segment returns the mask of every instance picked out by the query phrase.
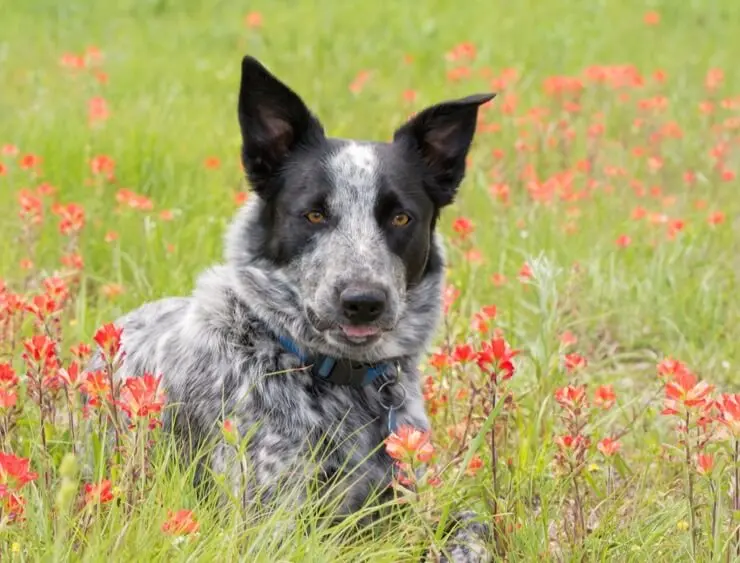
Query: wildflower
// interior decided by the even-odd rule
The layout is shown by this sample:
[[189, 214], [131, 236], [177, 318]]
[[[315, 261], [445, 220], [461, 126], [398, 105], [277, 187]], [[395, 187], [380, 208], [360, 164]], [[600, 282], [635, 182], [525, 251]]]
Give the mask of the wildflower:
[[597, 449], [606, 457], [611, 457], [620, 450], [621, 446], [620, 442], [618, 440], [614, 440], [608, 437], [606, 437], [600, 441], [597, 445]]
[[162, 376], [155, 377], [150, 373], [146, 373], [141, 376], [128, 378], [123, 385], [121, 389], [119, 406], [130, 418], [134, 419], [151, 417], [151, 415], [158, 414], [163, 408], [165, 399], [164, 392], [160, 386]]
[[4, 491], [18, 492], [28, 483], [36, 479], [38, 475], [36, 473], [29, 471], [30, 467], [30, 460], [13, 455], [14, 454], [0, 452], [0, 491]]
[[110, 323], [98, 329], [94, 336], [95, 341], [101, 349], [105, 359], [109, 362], [113, 362], [120, 350], [121, 346], [121, 336], [123, 329], [121, 328], [116, 328], [114, 324]]
[[56, 347], [56, 343], [46, 335], [36, 335], [23, 342], [25, 351], [22, 356], [28, 365], [30, 369], [35, 370], [41, 375], [46, 375], [56, 370], [58, 366]]
[[472, 361], [476, 358], [476, 354], [474, 349], [472, 345], [468, 344], [459, 344], [454, 348], [452, 355], [452, 360], [457, 363], [464, 364], [468, 363]]
[[597, 388], [594, 398], [594, 404], [602, 409], [607, 410], [613, 406], [616, 400], [616, 395], [612, 385], [602, 385]]
[[91, 125], [95, 123], [107, 120], [109, 116], [109, 112], [106, 100], [101, 97], [94, 97], [89, 100], [88, 105], [88, 120]]
[[76, 387], [82, 383], [82, 374], [79, 363], [75, 361], [72, 361], [67, 369], [63, 368], [59, 370], [59, 376], [64, 384], [70, 387]]
[[238, 441], [238, 431], [232, 419], [225, 419], [222, 423], [222, 434], [226, 442], [231, 445], [236, 445]]
[[632, 241], [631, 237], [625, 234], [621, 234], [616, 240], [615, 243], [618, 247], [623, 248], [625, 248], [631, 245]]
[[70, 347], [70, 352], [80, 363], [84, 363], [91, 355], [92, 351], [89, 345], [85, 343], [80, 343]]
[[116, 164], [114, 159], [106, 155], [99, 155], [92, 157], [89, 163], [91, 173], [95, 176], [103, 176], [111, 182], [114, 178], [115, 166]]
[[110, 400], [110, 388], [107, 376], [104, 371], [96, 371], [87, 374], [81, 388], [88, 397], [88, 405], [99, 408], [106, 402]]
[[659, 25], [661, 18], [660, 14], [656, 11], [649, 11], [644, 14], [643, 20], [645, 24], [649, 26], [655, 26]]
[[66, 205], [56, 205], [52, 208], [52, 212], [59, 217], [59, 232], [64, 235], [68, 236], [80, 232], [85, 225], [85, 210], [75, 203], [70, 203]]
[[104, 235], [104, 240], [106, 243], [110, 243], [118, 239], [119, 238], [119, 234], [115, 231], [109, 231]]
[[483, 462], [480, 456], [476, 454], [471, 459], [466, 469], [466, 474], [470, 476], [474, 476], [483, 466]]
[[0, 363], [0, 388], [12, 388], [18, 384], [19, 380], [15, 372], [12, 367], [9, 363]]
[[13, 408], [17, 402], [17, 395], [16, 391], [12, 389], [7, 389], [0, 386], [0, 411]]
[[408, 425], [403, 425], [385, 439], [385, 448], [388, 455], [392, 458], [399, 461], [407, 460], [413, 454], [418, 461], [424, 463], [429, 461], [434, 453], [434, 448], [430, 441], [430, 432], [425, 432]]
[[452, 363], [452, 359], [450, 355], [445, 351], [438, 351], [431, 354], [429, 361], [429, 365], [440, 371], [447, 368], [451, 367]]
[[246, 27], [257, 29], [262, 27], [264, 22], [263, 16], [260, 12], [256, 11], [252, 11], [247, 14], [244, 19], [244, 23]]
[[248, 192], [241, 191], [235, 193], [233, 198], [234, 200], [235, 205], [240, 206], [241, 206], [247, 201], [248, 197]]
[[215, 170], [221, 167], [221, 159], [215, 156], [209, 156], [204, 159], [204, 165], [206, 169]]
[[718, 225], [724, 222], [726, 217], [724, 212], [717, 211], [710, 214], [707, 220], [709, 224], [714, 225]]
[[197, 533], [199, 529], [199, 525], [192, 511], [182, 509], [175, 512], [168, 511], [167, 519], [163, 524], [161, 528], [162, 532], [169, 535], [178, 536], [182, 536], [191, 535]]
[[530, 267], [527, 263], [524, 263], [520, 269], [518, 273], [518, 277], [521, 282], [525, 282], [531, 278], [532, 278], [533, 274]]
[[708, 395], [714, 388], [704, 381], [698, 381], [695, 375], [687, 371], [682, 371], [675, 374], [672, 380], [666, 383], [665, 388], [665, 405], [662, 413], [667, 415], [678, 414], [681, 406], [688, 408], [702, 406], [707, 406], [709, 401]]
[[458, 217], [453, 223], [452, 227], [454, 232], [458, 235], [460, 240], [464, 240], [468, 238], [475, 231], [475, 227], [471, 220], [465, 217]]
[[696, 460], [697, 472], [702, 475], [707, 475], [711, 474], [714, 464], [714, 457], [710, 454], [701, 453], [696, 456]]
[[482, 348], [477, 355], [477, 363], [481, 370], [488, 373], [496, 383], [499, 377], [503, 380], [509, 379], [514, 375], [515, 367], [512, 360], [520, 352], [517, 350], [512, 350], [506, 341], [500, 337], [494, 337], [491, 341], [482, 343]]
[[565, 450], [581, 450], [586, 448], [589, 444], [588, 438], [580, 434], [575, 436], [570, 435], [556, 436], [554, 440], [560, 449]]
[[668, 357], [657, 364], [657, 368], [658, 376], [663, 378], [665, 377], [669, 378], [674, 376], [679, 373], [689, 372], [688, 367], [683, 363], [670, 357]]
[[718, 420], [731, 435], [736, 439], [740, 439], [740, 394], [722, 394], [716, 404], [719, 411]]
[[115, 498], [112, 489], [111, 480], [103, 480], [100, 482], [95, 484], [91, 483], [86, 483], [84, 487], [84, 501], [86, 506], [97, 504], [104, 504], [109, 502]]
[[569, 353], [564, 356], [564, 363], [566, 370], [570, 373], [572, 373], [586, 367], [587, 363], [586, 358], [576, 353]]
[[559, 388], [555, 391], [555, 400], [563, 407], [573, 411], [577, 411], [583, 408], [587, 405], [586, 394], [586, 390], [585, 386], [574, 386], [570, 385], [565, 387]]
[[560, 338], [560, 342], [562, 346], [566, 347], [577, 344], [578, 340], [577, 336], [570, 331], [566, 331], [561, 334]]
[[506, 276], [500, 273], [494, 273], [491, 277], [491, 281], [494, 286], [498, 287], [502, 286], [506, 284], [507, 280]]

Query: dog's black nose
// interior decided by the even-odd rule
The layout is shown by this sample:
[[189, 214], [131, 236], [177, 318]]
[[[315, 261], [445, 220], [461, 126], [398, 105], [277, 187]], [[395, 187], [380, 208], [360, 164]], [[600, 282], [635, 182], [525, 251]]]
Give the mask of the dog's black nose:
[[376, 320], [380, 317], [385, 310], [387, 298], [386, 293], [380, 289], [351, 287], [342, 291], [340, 295], [340, 303], [345, 316], [352, 324], [366, 324]]

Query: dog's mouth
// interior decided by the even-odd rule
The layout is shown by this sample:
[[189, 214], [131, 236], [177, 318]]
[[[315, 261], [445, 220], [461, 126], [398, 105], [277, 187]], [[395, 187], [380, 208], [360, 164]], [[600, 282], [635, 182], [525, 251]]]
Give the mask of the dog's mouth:
[[324, 333], [334, 340], [339, 342], [357, 346], [366, 346], [374, 343], [389, 329], [373, 325], [354, 325], [337, 323], [322, 318], [310, 307], [306, 309], [306, 315], [313, 328], [319, 332]]
[[339, 329], [344, 340], [345, 340], [352, 344], [366, 345], [379, 339], [382, 333], [380, 328], [373, 326], [341, 325], [340, 324]]

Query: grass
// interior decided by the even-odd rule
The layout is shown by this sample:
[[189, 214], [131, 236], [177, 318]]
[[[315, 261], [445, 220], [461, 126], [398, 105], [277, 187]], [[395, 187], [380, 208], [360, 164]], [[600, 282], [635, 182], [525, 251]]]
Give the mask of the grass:
[[[676, 429], [676, 416], [660, 415], [668, 379], [656, 376], [656, 364], [668, 357], [680, 358], [699, 379], [717, 385], [713, 397], [737, 391], [740, 330], [737, 175], [740, 171], [736, 54], [740, 45], [740, 6], [734, 2], [563, 0], [459, 4], [440, 0], [414, 3], [252, 2], [248, 9], [262, 16], [261, 24], [249, 26], [243, 6], [221, 1], [126, 0], [114, 3], [32, 1], [5, 6], [0, 24], [0, 142], [20, 149], [0, 154], [0, 276], [10, 292], [30, 298], [52, 273], [65, 275], [72, 292], [59, 318], [66, 366], [69, 345], [90, 340], [98, 327], [144, 302], [168, 295], [188, 295], [198, 272], [222, 258], [222, 235], [246, 186], [238, 163], [239, 138], [235, 107], [240, 57], [251, 52], [302, 95], [334, 136], [386, 140], [410, 113], [442, 99], [488, 90], [505, 69], [516, 69], [516, 78], [494, 86], [501, 93], [484, 115], [458, 202], [443, 215], [451, 262], [448, 283], [460, 290], [437, 344], [482, 344], [469, 320], [485, 305], [497, 305], [497, 316], [489, 321], [520, 354], [514, 375], [499, 391], [514, 400], [496, 420], [499, 540], [508, 560], [724, 561], [736, 559], [731, 486], [734, 476], [733, 440], [720, 440], [725, 424], [713, 421], [705, 432], [692, 421], [688, 441]], [[465, 476], [464, 455], [455, 459], [438, 488], [427, 488], [391, 521], [360, 533], [348, 523], [332, 528], [309, 509], [278, 544], [275, 531], [294, 512], [287, 505], [262, 522], [244, 522], [239, 510], [198, 498], [191, 484], [193, 467], [178, 467], [168, 438], [161, 435], [150, 459], [152, 475], [137, 485], [147, 492], [136, 503], [112, 502], [79, 507], [82, 476], [59, 467], [70, 446], [64, 421], [47, 427], [48, 449], [39, 444], [38, 407], [21, 396], [16, 429], [2, 437], [3, 450], [28, 459], [40, 477], [24, 487], [25, 521], [0, 521], [0, 560], [108, 560], [413, 561], [440, 539], [429, 508], [472, 503], [489, 516], [492, 496], [490, 451], [483, 421], [492, 406], [473, 404], [470, 438], [483, 467]], [[445, 465], [455, 451], [472, 451], [449, 436], [454, 424], [465, 422], [471, 395], [457, 396], [469, 378], [481, 383], [477, 367], [458, 363], [441, 371], [423, 366], [439, 388], [430, 389], [437, 463]], [[644, 84], [617, 89], [588, 80], [586, 68], [633, 64]], [[600, 386], [613, 385], [617, 404], [606, 410], [556, 399], [555, 390], [586, 385], [589, 403]], [[57, 191], [43, 198], [44, 220], [30, 228], [18, 215], [20, 190], [36, 190], [45, 181]], [[183, 541], [161, 531], [168, 510], [191, 509], [201, 526], [197, 537]], [[80, 204], [87, 220], [79, 236], [60, 235], [52, 201]], [[21, 342], [35, 330], [29, 314], [14, 338], [0, 340], [0, 359], [25, 374]], [[100, 66], [75, 70], [59, 63], [64, 53], [82, 53], [93, 44], [104, 54]], [[560, 97], [546, 94], [545, 81], [554, 76], [580, 77], [584, 89]], [[92, 175], [89, 161], [100, 154], [115, 160], [115, 181]], [[122, 498], [133, 484], [101, 464], [94, 480], [111, 479]], [[124, 187], [151, 200], [151, 211], [116, 201]], [[89, 100], [104, 97], [109, 116], [89, 124]], [[560, 439], [573, 431], [591, 438], [587, 449], [567, 448]], [[607, 458], [596, 447], [607, 436], [619, 437], [621, 452]], [[696, 471], [697, 446], [715, 461], [709, 476]], [[572, 371], [563, 367], [566, 353], [583, 355], [588, 365]], [[723, 82], [709, 90], [705, 82], [709, 69], [724, 69]], [[72, 249], [85, 260], [81, 270], [59, 262]], [[39, 167], [26, 171], [19, 162], [26, 153], [43, 157]], [[462, 238], [459, 218], [471, 219], [475, 231]], [[476, 46], [474, 59], [454, 50], [465, 42]], [[685, 483], [693, 477], [693, 527]], [[578, 340], [566, 346], [560, 339], [568, 331]], [[680, 406], [696, 422], [698, 407]], [[714, 418], [732, 412], [718, 407], [710, 412]], [[714, 110], [702, 113], [699, 105], [710, 100]], [[524, 263], [533, 275], [520, 281]], [[604, 133], [590, 138], [595, 123]], [[670, 136], [673, 121], [682, 135]]]

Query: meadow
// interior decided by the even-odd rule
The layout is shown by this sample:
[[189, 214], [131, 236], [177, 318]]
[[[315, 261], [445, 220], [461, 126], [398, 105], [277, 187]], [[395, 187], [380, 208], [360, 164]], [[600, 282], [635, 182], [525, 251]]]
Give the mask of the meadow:
[[[32, 0], [2, 4], [0, 25], [0, 561], [417, 561], [442, 547], [442, 521], [458, 506], [472, 506], [494, 529], [490, 549], [505, 561], [740, 561], [740, 284], [740, 197], [740, 3], [727, 0], [528, 0], [459, 3], [442, 0], [403, 2], [131, 0], [116, 2]], [[402, 460], [432, 459], [415, 488], [398, 483], [399, 508], [366, 531], [349, 522], [333, 526], [309, 505], [291, 530], [275, 534], [292, 507], [287, 505], [259, 521], [195, 493], [192, 466], [180, 464], [173, 445], [158, 424], [166, 391], [154, 377], [110, 389], [108, 372], [83, 373], [84, 361], [98, 344], [113, 352], [118, 335], [106, 324], [149, 299], [189, 293], [200, 270], [221, 260], [223, 231], [240, 204], [251, 196], [241, 169], [236, 104], [240, 59], [247, 52], [259, 58], [304, 97], [333, 136], [385, 140], [414, 112], [438, 101], [481, 91], [499, 92], [483, 110], [460, 199], [442, 215], [449, 259], [443, 328], [422, 370], [433, 431], [425, 445], [397, 439], [386, 444]], [[99, 434], [126, 418], [132, 424], [116, 451], [109, 451]]]

